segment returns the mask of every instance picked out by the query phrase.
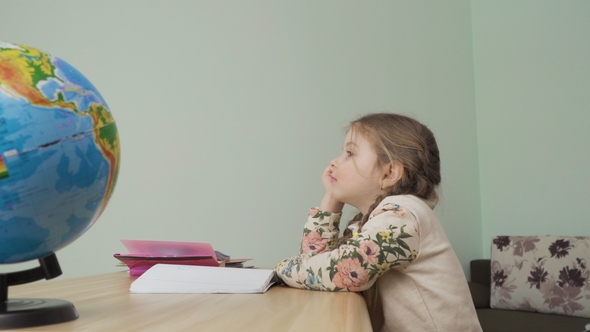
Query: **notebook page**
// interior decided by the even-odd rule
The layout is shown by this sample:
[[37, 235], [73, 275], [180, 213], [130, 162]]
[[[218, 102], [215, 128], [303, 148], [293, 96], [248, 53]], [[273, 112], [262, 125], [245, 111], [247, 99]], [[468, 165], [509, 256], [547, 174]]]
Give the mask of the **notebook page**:
[[241, 268], [226, 268], [199, 266], [164, 264], [157, 264], [144, 273], [131, 284], [130, 293], [264, 293], [274, 282], [274, 271], [272, 270]]

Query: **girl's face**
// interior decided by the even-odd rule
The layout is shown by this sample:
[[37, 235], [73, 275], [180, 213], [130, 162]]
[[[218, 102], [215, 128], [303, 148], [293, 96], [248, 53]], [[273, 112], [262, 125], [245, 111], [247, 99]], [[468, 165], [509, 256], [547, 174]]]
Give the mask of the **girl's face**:
[[381, 181], [387, 174], [388, 165], [384, 166], [378, 165], [378, 160], [377, 155], [369, 141], [362, 135], [349, 130], [344, 143], [343, 152], [340, 156], [332, 160], [330, 165], [331, 173], [331, 187], [333, 196], [341, 202], [355, 207], [365, 214], [378, 196], [383, 192], [381, 188]]

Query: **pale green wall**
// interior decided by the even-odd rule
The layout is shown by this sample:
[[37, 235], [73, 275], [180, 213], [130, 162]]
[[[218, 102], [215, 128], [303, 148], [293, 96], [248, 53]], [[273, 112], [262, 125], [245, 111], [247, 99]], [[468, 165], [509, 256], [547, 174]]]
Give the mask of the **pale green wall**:
[[428, 123], [437, 135], [443, 158], [443, 198], [437, 211], [464, 266], [470, 259], [489, 255], [489, 238], [501, 234], [546, 234], [589, 235], [590, 226], [584, 208], [589, 195], [590, 136], [585, 131], [590, 123], [590, 19], [590, 1], [506, 1], [418, 2], [397, 1], [372, 5], [336, 2], [282, 4], [272, 1], [255, 1], [246, 5], [235, 2], [158, 1], [34, 2], [0, 0], [0, 40], [28, 44], [58, 55], [79, 68], [95, 83], [110, 105], [121, 131], [123, 159], [121, 174], [114, 197], [98, 223], [78, 241], [58, 253], [66, 277], [116, 270], [112, 253], [125, 251], [117, 239], [132, 238], [209, 241], [223, 251], [255, 257], [255, 265], [268, 266], [295, 252], [306, 209], [321, 197], [320, 173], [327, 161], [339, 151], [344, 124], [359, 113], [381, 110], [403, 112]]
[[36, 1], [0, 0], [0, 40], [32, 45], [65, 59], [84, 73], [101, 91], [117, 120], [122, 142], [122, 167], [113, 198], [100, 220], [83, 237], [57, 253], [66, 277], [117, 270], [112, 254], [125, 251], [118, 239], [131, 238], [212, 242], [215, 248], [230, 254], [254, 257], [257, 266], [272, 266], [284, 257], [297, 253], [301, 231], [309, 207], [318, 204], [323, 192], [319, 176], [331, 158], [340, 152], [344, 125], [359, 114], [374, 111], [393, 111], [415, 116], [433, 129], [439, 142], [443, 163], [443, 196], [437, 212], [464, 266], [482, 254], [477, 140], [470, 9], [469, 1], [437, 2], [390, 1], [386, 2], [299, 1], [293, 2], [261, 1]]
[[483, 253], [489, 257], [491, 237], [497, 235], [517, 235], [550, 234], [582, 236], [590, 236], [590, 219], [587, 208], [590, 197], [590, 78], [590, 1], [482, 1], [472, 1], [472, 9], [478, 137], [479, 141]]

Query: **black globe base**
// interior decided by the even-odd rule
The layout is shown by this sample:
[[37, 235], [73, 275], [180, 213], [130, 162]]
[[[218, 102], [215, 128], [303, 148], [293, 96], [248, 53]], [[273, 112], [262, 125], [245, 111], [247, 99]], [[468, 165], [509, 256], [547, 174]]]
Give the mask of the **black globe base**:
[[77, 319], [78, 314], [72, 303], [67, 301], [56, 299], [24, 298], [7, 300], [4, 305], [0, 305], [0, 329], [9, 329], [30, 327], [54, 324], [61, 323]]
[[25, 298], [8, 299], [8, 292], [9, 286], [24, 284], [43, 279], [52, 279], [62, 274], [62, 272], [55, 254], [52, 254], [38, 259], [39, 263], [39, 267], [22, 271], [0, 274], [0, 329], [11, 329], [55, 324], [70, 321], [78, 318], [78, 314], [72, 303], [63, 300], [55, 299]]

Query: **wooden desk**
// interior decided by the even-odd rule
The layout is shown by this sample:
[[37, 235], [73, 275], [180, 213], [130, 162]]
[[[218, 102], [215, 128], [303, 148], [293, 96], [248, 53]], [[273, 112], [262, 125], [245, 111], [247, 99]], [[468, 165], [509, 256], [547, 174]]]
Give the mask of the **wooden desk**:
[[80, 317], [74, 321], [58, 324], [22, 329], [17, 331], [157, 331], [306, 331], [371, 331], [370, 321], [364, 301], [361, 296], [355, 293], [334, 293], [293, 289], [283, 286], [275, 286], [263, 294], [129, 294], [129, 287], [135, 277], [129, 277], [126, 271], [91, 276], [65, 279], [57, 279], [10, 287], [9, 298], [56, 298], [72, 302], [76, 308]]

